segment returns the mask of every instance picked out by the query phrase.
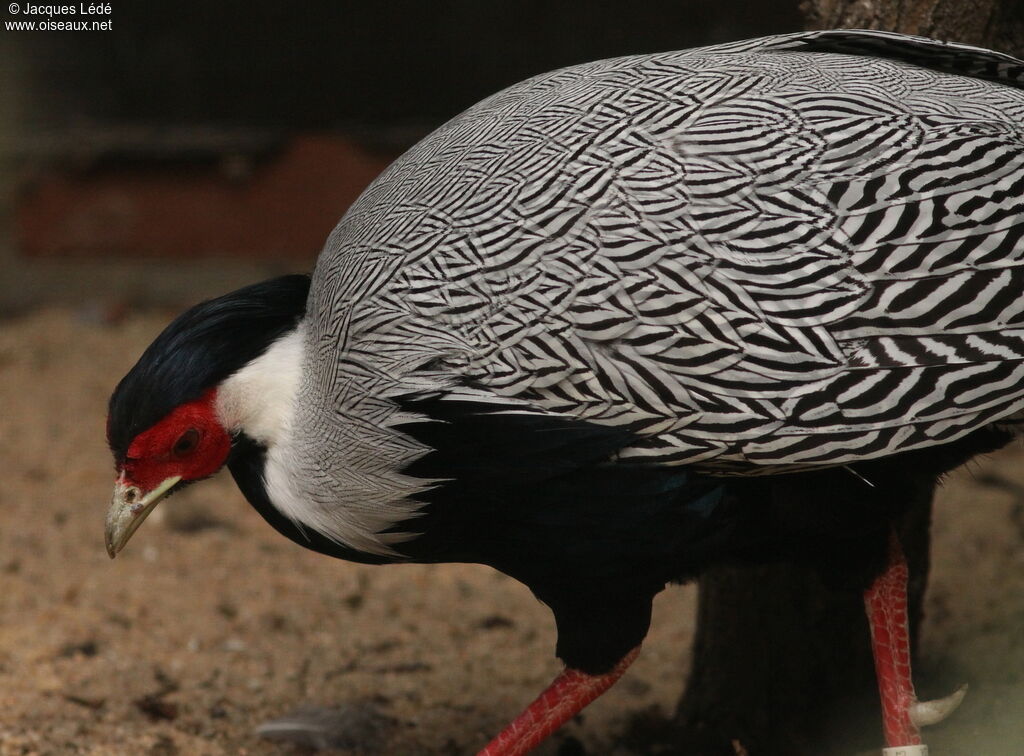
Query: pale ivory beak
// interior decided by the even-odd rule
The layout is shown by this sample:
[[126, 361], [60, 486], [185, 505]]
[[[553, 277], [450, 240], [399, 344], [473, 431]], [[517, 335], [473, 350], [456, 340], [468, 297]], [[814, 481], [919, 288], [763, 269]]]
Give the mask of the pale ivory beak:
[[180, 475], [167, 478], [152, 490], [144, 494], [135, 486], [129, 484], [122, 475], [116, 482], [109, 510], [106, 519], [105, 543], [108, 555], [113, 559], [153, 509], [170, 491], [182, 479]]

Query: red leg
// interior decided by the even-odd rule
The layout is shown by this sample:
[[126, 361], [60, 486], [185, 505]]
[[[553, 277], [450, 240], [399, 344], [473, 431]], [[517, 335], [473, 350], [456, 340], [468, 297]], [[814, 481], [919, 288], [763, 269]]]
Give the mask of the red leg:
[[883, 726], [887, 745], [891, 748], [921, 744], [918, 726], [911, 720], [911, 710], [917, 701], [911, 677], [909, 631], [907, 611], [907, 591], [908, 569], [906, 559], [894, 532], [890, 537], [888, 563], [886, 569], [864, 594], [865, 606], [871, 631], [872, 647], [882, 706]]
[[636, 658], [640, 650], [639, 646], [630, 651], [609, 673], [601, 675], [589, 675], [577, 670], [567, 669], [510, 724], [485, 747], [477, 756], [517, 756], [528, 753], [567, 721], [610, 688], [623, 674]]

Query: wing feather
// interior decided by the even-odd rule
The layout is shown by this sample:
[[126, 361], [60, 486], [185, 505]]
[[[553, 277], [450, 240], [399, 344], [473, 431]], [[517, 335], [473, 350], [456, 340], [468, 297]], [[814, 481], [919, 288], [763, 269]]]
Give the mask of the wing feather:
[[[365, 390], [403, 381], [430, 357], [437, 371], [487, 393], [548, 412], [641, 430], [625, 457], [743, 469], [841, 463], [947, 441], [1024, 407], [1024, 62], [990, 51], [885, 33], [809, 32], [689, 51], [603, 61], [538, 77], [492, 97], [440, 129], [377, 181], [336, 228], [318, 267], [313, 302], [319, 321], [335, 322], [344, 311], [346, 345], [374, 344], [358, 354], [378, 376]], [[320, 339], [337, 335], [322, 325]]]

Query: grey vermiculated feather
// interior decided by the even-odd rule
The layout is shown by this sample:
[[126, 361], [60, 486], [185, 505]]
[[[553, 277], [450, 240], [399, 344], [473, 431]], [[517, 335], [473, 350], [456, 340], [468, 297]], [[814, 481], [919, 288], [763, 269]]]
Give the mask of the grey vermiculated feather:
[[404, 419], [390, 397], [422, 390], [457, 391], [551, 413], [640, 429], [641, 440], [621, 457], [740, 474], [839, 464], [942, 443], [1022, 411], [1024, 397], [1024, 63], [991, 51], [878, 32], [808, 32], [692, 50], [600, 61], [538, 76], [490, 97], [429, 135], [372, 184], [333, 231], [318, 262], [309, 303], [301, 407], [288, 453], [305, 487], [300, 493], [326, 512], [342, 499], [373, 512], [390, 511], [414, 485], [395, 472], [424, 452], [394, 428]]
[[255, 730], [256, 735], [269, 740], [284, 742], [315, 749], [358, 749], [362, 753], [385, 752], [389, 734], [399, 723], [395, 719], [380, 713], [376, 707], [368, 704], [354, 704], [336, 708], [307, 705], [299, 708], [284, 717], [262, 723]]

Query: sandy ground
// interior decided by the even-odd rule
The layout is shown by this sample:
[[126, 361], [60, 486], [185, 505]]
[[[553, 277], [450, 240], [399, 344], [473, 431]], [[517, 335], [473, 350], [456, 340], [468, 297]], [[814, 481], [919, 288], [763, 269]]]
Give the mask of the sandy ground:
[[[194, 487], [163, 505], [163, 516], [148, 520], [119, 559], [109, 562], [102, 544], [103, 522], [113, 468], [103, 441], [104, 404], [112, 386], [166, 321], [166, 314], [131, 315], [111, 325], [94, 310], [41, 310], [0, 324], [0, 754], [297, 754], [302, 750], [257, 739], [254, 725], [308, 702], [376, 711], [387, 719], [353, 739], [352, 754], [471, 754], [557, 672], [551, 616], [522, 586], [486, 568], [469, 566], [362, 567], [320, 557], [279, 537], [250, 509], [227, 476]], [[933, 755], [1009, 756], [1024, 751], [1024, 458], [1011, 448], [952, 476], [938, 504], [933, 576], [923, 643], [922, 675], [940, 683], [971, 682], [971, 692], [958, 715], [928, 735]], [[590, 754], [631, 754], [615, 742], [635, 713], [655, 707], [668, 712], [681, 691], [693, 625], [694, 589], [674, 588], [659, 596], [652, 632], [641, 658], [623, 681], [540, 752], [580, 752], [576, 738]]]

